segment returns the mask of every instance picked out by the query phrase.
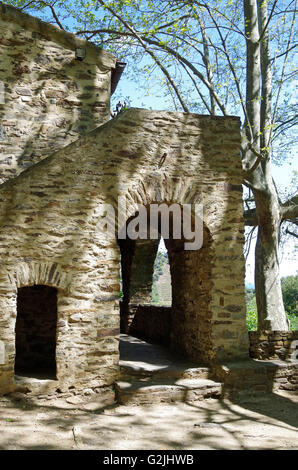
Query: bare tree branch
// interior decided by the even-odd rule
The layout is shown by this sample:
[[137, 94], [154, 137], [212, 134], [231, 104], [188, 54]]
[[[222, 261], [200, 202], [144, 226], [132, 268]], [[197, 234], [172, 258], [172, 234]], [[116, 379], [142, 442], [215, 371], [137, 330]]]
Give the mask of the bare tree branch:
[[266, 23], [263, 30], [262, 31], [259, 38], [259, 41], [260, 43], [264, 35], [267, 30], [271, 19], [275, 8], [277, 3], [277, 0], [275, 0], [270, 13], [269, 15]]
[[65, 29], [60, 21], [58, 16], [54, 8], [54, 4], [53, 6], [51, 3], [33, 0], [29, 2], [21, 7], [19, 8], [22, 10], [23, 10], [34, 4], [39, 4], [37, 5], [48, 7], [50, 8], [54, 19], [56, 23], [59, 27], [60, 29], [65, 30]]
[[281, 205], [281, 219], [284, 220], [293, 221], [293, 222], [298, 220], [298, 195], [295, 195], [287, 201]]
[[296, 234], [296, 233], [289, 230], [288, 227], [287, 227], [285, 231], [285, 233], [286, 233], [296, 238], [298, 238], [298, 234]]
[[251, 168], [245, 171], [246, 176], [247, 176], [253, 173], [259, 165], [261, 162], [261, 161], [265, 159], [265, 158], [261, 153], [257, 152], [251, 144], [248, 144], [248, 148], [257, 158]]
[[104, 0], [98, 0], [99, 3], [105, 8], [123, 24], [134, 36], [137, 39], [144, 49], [153, 59], [160, 68], [173, 88], [179, 100], [182, 107], [185, 112], [189, 112], [188, 108], [185, 103], [175, 83], [167, 70], [156, 56], [146, 45], [143, 40], [133, 27], [129, 24], [122, 18], [111, 8], [105, 4]]
[[196, 67], [189, 61], [185, 57], [181, 56], [178, 52], [166, 44], [162, 44], [158, 41], [143, 37], [142, 39], [150, 44], [155, 45], [168, 52], [175, 57], [181, 63], [185, 64], [206, 86], [215, 99], [223, 114], [226, 115], [226, 110], [219, 97], [212, 85]]
[[[291, 23], [290, 33], [289, 34], [287, 44], [285, 57], [282, 70], [280, 84], [278, 91], [272, 118], [272, 125], [273, 127], [275, 121], [281, 92], [283, 79], [285, 74], [286, 65], [288, 57], [290, 45], [294, 29], [295, 20], [296, 14], [297, 0], [295, 2], [295, 9]], [[271, 132], [270, 139], [271, 141], [272, 132], [272, 128], [271, 126]]]
[[256, 210], [257, 209], [253, 208], [251, 209], [246, 209], [244, 212], [244, 217], [245, 225], [248, 226], [252, 226], [254, 227], [258, 225]]
[[58, 26], [63, 30], [65, 30], [58, 17], [53, 6], [51, 4], [47, 3], [44, 4], [49, 7], [51, 9], [52, 13], [53, 16]]
[[258, 227], [254, 226], [249, 233], [247, 237], [247, 240], [245, 250], [245, 260], [246, 262], [250, 251], [252, 239], [253, 238], [253, 234], [255, 230]]
[[212, 115], [212, 111], [204, 97], [199, 89], [199, 88], [195, 79], [188, 69], [184, 64], [181, 64], [184, 69], [192, 81], [195, 88], [197, 92], [205, 106], [210, 115]]
[[[209, 48], [208, 39], [206, 34], [205, 25], [199, 15], [198, 19], [200, 27], [203, 40], [203, 46], [204, 50], [203, 61], [206, 68], [207, 76], [209, 82], [212, 86], [214, 90], [213, 77], [212, 70], [210, 66], [209, 52]], [[214, 94], [209, 90], [211, 109], [211, 115], [215, 115], [216, 113], [216, 104], [214, 96]]]
[[292, 50], [298, 47], [298, 44], [296, 44], [294, 45], [286, 50], [286, 51], [280, 54], [275, 57], [271, 58], [271, 61], [273, 61], [279, 58], [284, 56], [284, 55], [289, 53]]
[[[208, 5], [206, 7], [212, 20], [216, 28], [220, 38], [223, 46], [223, 50], [228, 62], [228, 64], [233, 75], [237, 90], [240, 100], [244, 115], [248, 124], [248, 127], [251, 131], [251, 127], [249, 118], [246, 107], [244, 104], [244, 98], [243, 98], [238, 78], [230, 58], [230, 56], [227, 50], [226, 45], [225, 39], [223, 37], [220, 28], [211, 11]], [[251, 134], [251, 144], [253, 139], [252, 131]]]
[[[130, 29], [130, 32], [104, 28], [102, 29], [98, 29], [93, 31], [89, 30], [78, 31], [76, 34], [83, 34], [92, 33], [96, 34], [100, 33], [115, 34], [125, 36], [134, 37], [138, 39], [144, 49], [152, 56], [153, 53], [147, 47], [144, 43], [147, 43], [151, 45], [155, 45], [159, 49], [169, 53], [173, 56], [179, 61], [181, 65], [186, 65], [193, 73], [196, 76], [201, 80], [208, 89], [210, 93], [214, 98], [223, 114], [226, 115], [226, 111], [225, 107], [221, 101], [213, 86], [195, 66], [188, 60], [184, 57], [180, 55], [177, 51], [168, 45], [156, 39], [149, 38], [135, 31], [132, 27], [127, 24]], [[157, 62], [161, 69], [164, 69], [158, 58], [154, 55], [154, 60]], [[169, 74], [164, 72], [174, 89], [175, 87], [171, 81]], [[121, 21], [121, 17], [117, 16], [120, 21]], [[182, 98], [181, 96], [180, 102], [181, 103]], [[187, 108], [184, 105], [183, 108]], [[176, 94], [178, 92], [175, 90]]]

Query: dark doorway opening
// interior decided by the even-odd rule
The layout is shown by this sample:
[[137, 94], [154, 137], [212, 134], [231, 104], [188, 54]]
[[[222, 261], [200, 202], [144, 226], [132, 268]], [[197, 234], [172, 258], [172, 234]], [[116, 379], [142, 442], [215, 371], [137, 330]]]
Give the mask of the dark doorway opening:
[[15, 375], [42, 379], [56, 379], [56, 340], [57, 318], [57, 289], [55, 288], [43, 285], [36, 285], [29, 287], [18, 288], [17, 305], [16, 340]]

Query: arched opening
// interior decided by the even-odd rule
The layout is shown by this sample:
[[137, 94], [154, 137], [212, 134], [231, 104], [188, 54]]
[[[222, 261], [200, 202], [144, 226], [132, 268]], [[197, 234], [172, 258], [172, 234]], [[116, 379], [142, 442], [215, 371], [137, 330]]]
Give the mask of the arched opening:
[[171, 307], [172, 303], [172, 287], [170, 267], [168, 252], [163, 238], [161, 237], [156, 256], [154, 264], [153, 278], [152, 291], [152, 300], [151, 305], [158, 307]]
[[[147, 240], [147, 255], [145, 258], [142, 251], [142, 244], [138, 246], [138, 241], [136, 241], [137, 248], [135, 254], [132, 265], [132, 269], [135, 267], [143, 271], [143, 293], [145, 287], [145, 295], [141, 295], [137, 284], [133, 279], [140, 279], [140, 276], [135, 276], [132, 270], [131, 289], [132, 297], [128, 307], [130, 314], [129, 334], [138, 338], [152, 343], [166, 346], [170, 346], [171, 331], [172, 303], [172, 286], [170, 266], [168, 251], [162, 237], [157, 240]], [[148, 260], [148, 252], [150, 252], [150, 256]]]
[[15, 361], [15, 375], [22, 376], [40, 379], [56, 379], [56, 340], [57, 318], [57, 289], [44, 285], [36, 285], [32, 286], [19, 288], [17, 294], [17, 315], [15, 331], [16, 350]]
[[[162, 233], [159, 220], [159, 238], [151, 239], [119, 240], [121, 256], [123, 295], [121, 306], [121, 332], [149, 342], [165, 346], [177, 355], [185, 358], [203, 363], [208, 363], [212, 360], [213, 354], [211, 331], [212, 324], [211, 299], [210, 291], [212, 284], [211, 276], [212, 256], [212, 239], [206, 226], [202, 226], [203, 245], [196, 249], [186, 249], [186, 241], [191, 242], [182, 235], [179, 239], [175, 236], [172, 217], [170, 219], [170, 229], [169, 236], [160, 242]], [[154, 269], [160, 260], [159, 275], [154, 274]], [[160, 287], [156, 285], [157, 277], [162, 278]], [[190, 217], [191, 229], [194, 230], [193, 219]], [[128, 222], [135, 220], [137, 216], [131, 218]]]

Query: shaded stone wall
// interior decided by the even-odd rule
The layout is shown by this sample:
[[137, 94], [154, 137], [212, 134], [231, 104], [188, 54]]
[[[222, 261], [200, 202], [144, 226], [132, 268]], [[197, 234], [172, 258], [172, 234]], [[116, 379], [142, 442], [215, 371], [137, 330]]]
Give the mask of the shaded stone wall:
[[135, 240], [126, 239], [122, 239], [117, 241], [120, 249], [121, 259], [120, 263], [121, 267], [121, 281], [122, 297], [120, 303], [120, 331], [127, 334], [129, 330], [130, 320], [129, 306], [130, 300], [130, 289], [131, 273], [132, 263], [134, 255], [136, 242]]
[[[19, 287], [43, 284], [57, 288], [57, 382], [61, 391], [70, 387], [98, 387], [113, 384], [119, 373], [119, 290], [120, 253], [116, 236], [106, 234], [106, 203], [111, 204], [117, 213], [118, 196], [125, 197], [127, 202], [126, 221], [137, 213], [139, 203], [148, 206], [152, 203], [202, 204], [204, 208], [204, 223], [207, 236], [203, 249], [196, 252], [177, 250], [174, 244], [168, 246], [173, 284], [179, 288], [179, 293], [173, 301], [172, 336], [178, 349], [184, 351], [192, 360], [209, 362], [248, 357], [248, 337], [246, 329], [243, 249], [244, 231], [241, 184], [242, 174], [240, 155], [240, 119], [231, 117], [225, 118], [189, 114], [129, 109], [116, 118], [82, 137], [0, 187], [0, 309], [2, 313], [0, 325], [0, 340], [4, 346], [0, 368], [1, 391], [14, 389], [16, 294]], [[165, 153], [167, 158], [162, 166], [158, 164]]]
[[[17, 176], [21, 172], [75, 140], [80, 136], [106, 122], [110, 117], [110, 104], [111, 70], [115, 65], [117, 59], [110, 54], [78, 38], [51, 25], [25, 14], [14, 8], [0, 4], [0, 77], [5, 89], [5, 103], [0, 105], [0, 183]], [[86, 58], [82, 61], [76, 60], [75, 55], [76, 46], [86, 49]]]
[[166, 345], [170, 345], [171, 331], [171, 307], [161, 307], [150, 305], [131, 305], [130, 310], [132, 313], [132, 319], [129, 332], [132, 335], [138, 338], [154, 343]]
[[298, 331], [291, 331], [287, 332], [281, 331], [249, 331], [250, 349], [250, 357], [257, 359], [273, 359], [288, 360], [294, 357], [298, 363]]
[[227, 347], [229, 338], [225, 337], [233, 321], [229, 317], [229, 322], [224, 321], [224, 331], [217, 331], [218, 325], [222, 325], [222, 316], [218, 319], [212, 310], [212, 289], [213, 285], [212, 272], [212, 263], [214, 262], [213, 245], [210, 235], [205, 228], [203, 245], [200, 250], [190, 251], [184, 251], [183, 244], [177, 240], [164, 240], [168, 251], [172, 284], [172, 310], [171, 333], [171, 346], [186, 356], [199, 358], [202, 362], [211, 363], [215, 358], [212, 335], [216, 336], [216, 342], [219, 346], [223, 341]]
[[152, 289], [154, 265], [159, 243], [159, 239], [147, 240], [136, 240], [136, 244], [132, 264], [130, 278], [130, 302], [134, 304], [151, 304], [152, 296]]

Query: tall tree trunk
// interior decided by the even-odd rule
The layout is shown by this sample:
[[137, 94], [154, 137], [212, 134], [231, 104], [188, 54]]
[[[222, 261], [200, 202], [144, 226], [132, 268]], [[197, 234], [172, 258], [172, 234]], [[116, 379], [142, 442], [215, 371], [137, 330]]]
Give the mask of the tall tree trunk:
[[250, 161], [252, 167], [256, 159], [254, 152], [262, 156], [256, 169], [248, 176], [255, 199], [258, 224], [258, 234], [255, 252], [255, 283], [258, 314], [258, 329], [263, 330], [288, 330], [289, 326], [283, 303], [280, 278], [279, 257], [279, 235], [281, 219], [281, 214], [279, 200], [271, 173], [270, 139], [272, 96], [271, 98], [272, 80], [269, 45], [269, 37], [267, 27], [267, 3], [262, 0], [244, 0], [245, 26], [247, 49], [247, 78], [246, 105], [248, 117], [246, 124], [246, 138], [255, 152], [246, 151], [246, 161]]
[[279, 240], [280, 214], [279, 203], [275, 188], [271, 188], [266, 191], [254, 191], [256, 202], [258, 222], [258, 233], [255, 254], [255, 281], [256, 295], [258, 314], [258, 330], [278, 330], [287, 331], [289, 326], [284, 307], [281, 288], [279, 260], [278, 256], [279, 250]]
[[272, 330], [289, 330], [289, 325], [283, 303], [280, 277], [279, 256], [279, 240], [281, 217], [280, 205], [276, 189], [273, 183], [271, 172], [271, 161], [270, 142], [272, 118], [272, 74], [270, 56], [267, 3], [262, 0], [257, 0], [258, 6], [258, 18], [260, 41], [261, 75], [262, 81], [261, 118], [260, 128], [261, 132], [260, 142], [261, 146], [260, 150], [263, 155], [262, 169], [265, 186], [265, 190], [260, 192], [255, 191], [257, 214], [259, 225], [255, 257], [255, 280], [258, 311], [258, 328]]

